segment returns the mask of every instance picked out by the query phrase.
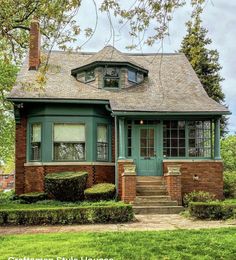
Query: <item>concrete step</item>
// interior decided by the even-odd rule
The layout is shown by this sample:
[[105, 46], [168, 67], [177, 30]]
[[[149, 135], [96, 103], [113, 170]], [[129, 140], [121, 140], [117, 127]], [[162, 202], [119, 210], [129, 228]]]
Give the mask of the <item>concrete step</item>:
[[158, 201], [154, 200], [144, 201], [135, 200], [133, 205], [136, 206], [178, 206], [178, 205], [177, 201]]
[[157, 201], [170, 201], [171, 199], [171, 197], [167, 195], [162, 195], [152, 196], [148, 195], [150, 196], [136, 196], [136, 200], [141, 202], [150, 201], [148, 200]]
[[136, 179], [137, 182], [142, 181], [153, 181], [151, 182], [158, 181], [156, 182], [160, 181], [164, 181], [164, 177], [162, 176], [137, 176]]
[[168, 195], [167, 191], [165, 190], [137, 190], [136, 192], [137, 196], [164, 196]]
[[135, 183], [139, 186], [152, 186], [153, 185], [154, 186], [165, 185], [165, 182], [163, 181], [138, 181]]
[[185, 209], [181, 206], [133, 206], [134, 212], [136, 214], [177, 214], [184, 210]]
[[146, 186], [140, 185], [136, 185], [136, 189], [141, 191], [144, 190], [142, 191], [149, 190], [166, 190], [166, 186], [162, 185], [157, 186], [153, 185]]

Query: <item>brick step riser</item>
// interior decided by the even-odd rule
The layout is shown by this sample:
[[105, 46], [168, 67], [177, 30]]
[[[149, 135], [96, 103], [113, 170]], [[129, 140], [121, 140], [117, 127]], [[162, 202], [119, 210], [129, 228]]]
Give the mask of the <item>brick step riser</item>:
[[137, 214], [145, 214], [143, 215], [148, 214], [179, 214], [182, 210], [183, 212], [183, 208], [181, 207], [177, 207], [161, 208], [162, 207], [158, 208], [135, 208], [134, 206], [134, 213]]

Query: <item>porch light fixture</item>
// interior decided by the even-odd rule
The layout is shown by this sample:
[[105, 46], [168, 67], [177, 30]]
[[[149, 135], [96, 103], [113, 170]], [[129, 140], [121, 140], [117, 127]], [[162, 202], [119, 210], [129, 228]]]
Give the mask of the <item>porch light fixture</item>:
[[143, 125], [144, 121], [143, 123], [143, 120], [140, 120], [140, 124]]

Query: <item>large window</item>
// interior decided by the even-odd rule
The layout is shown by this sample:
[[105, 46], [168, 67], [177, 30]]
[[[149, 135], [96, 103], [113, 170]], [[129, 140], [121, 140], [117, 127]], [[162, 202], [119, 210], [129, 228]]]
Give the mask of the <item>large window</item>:
[[188, 124], [188, 129], [189, 137], [188, 135], [189, 149], [189, 156], [192, 157], [211, 157], [212, 149], [211, 150], [212, 144], [211, 146], [212, 141], [211, 130], [211, 122], [209, 121], [189, 121]]
[[105, 67], [104, 72], [104, 87], [107, 88], [119, 88], [119, 68], [115, 67]]
[[98, 125], [97, 128], [97, 160], [102, 161], [107, 161], [108, 159], [108, 129], [107, 125]]
[[85, 160], [85, 125], [83, 124], [54, 124], [54, 160], [61, 161], [70, 161]]
[[212, 154], [212, 130], [211, 121], [207, 120], [189, 121], [185, 121], [170, 120], [166, 121], [163, 121], [163, 157], [196, 157], [211, 158]]
[[39, 123], [33, 123], [35, 124], [31, 124], [31, 145], [30, 160], [33, 161], [39, 161], [41, 158], [41, 124]]
[[185, 121], [172, 121], [168, 120], [170, 121], [164, 121], [163, 124], [163, 153], [164, 157], [184, 157], [185, 155]]

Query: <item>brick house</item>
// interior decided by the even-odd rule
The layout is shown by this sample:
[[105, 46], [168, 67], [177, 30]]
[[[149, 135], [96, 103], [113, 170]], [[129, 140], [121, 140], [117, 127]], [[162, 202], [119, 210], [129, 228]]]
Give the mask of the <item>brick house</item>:
[[141, 198], [165, 196], [181, 205], [183, 195], [194, 190], [203, 190], [215, 193], [219, 199], [223, 198], [223, 167], [220, 155], [220, 117], [230, 113], [227, 109], [208, 97], [190, 64], [184, 54], [165, 54], [161, 55], [153, 53], [141, 54], [122, 53], [110, 45], [96, 53], [86, 52], [69, 52], [51, 51], [45, 83], [40, 84], [40, 61], [44, 54], [40, 53], [40, 35], [38, 21], [33, 21], [31, 25], [29, 55], [19, 73], [16, 84], [9, 96], [15, 107], [16, 133], [16, 194], [44, 190], [44, 175], [53, 172], [86, 170], [89, 174], [88, 186], [102, 182], [111, 182], [116, 184], [120, 198], [129, 203]]

